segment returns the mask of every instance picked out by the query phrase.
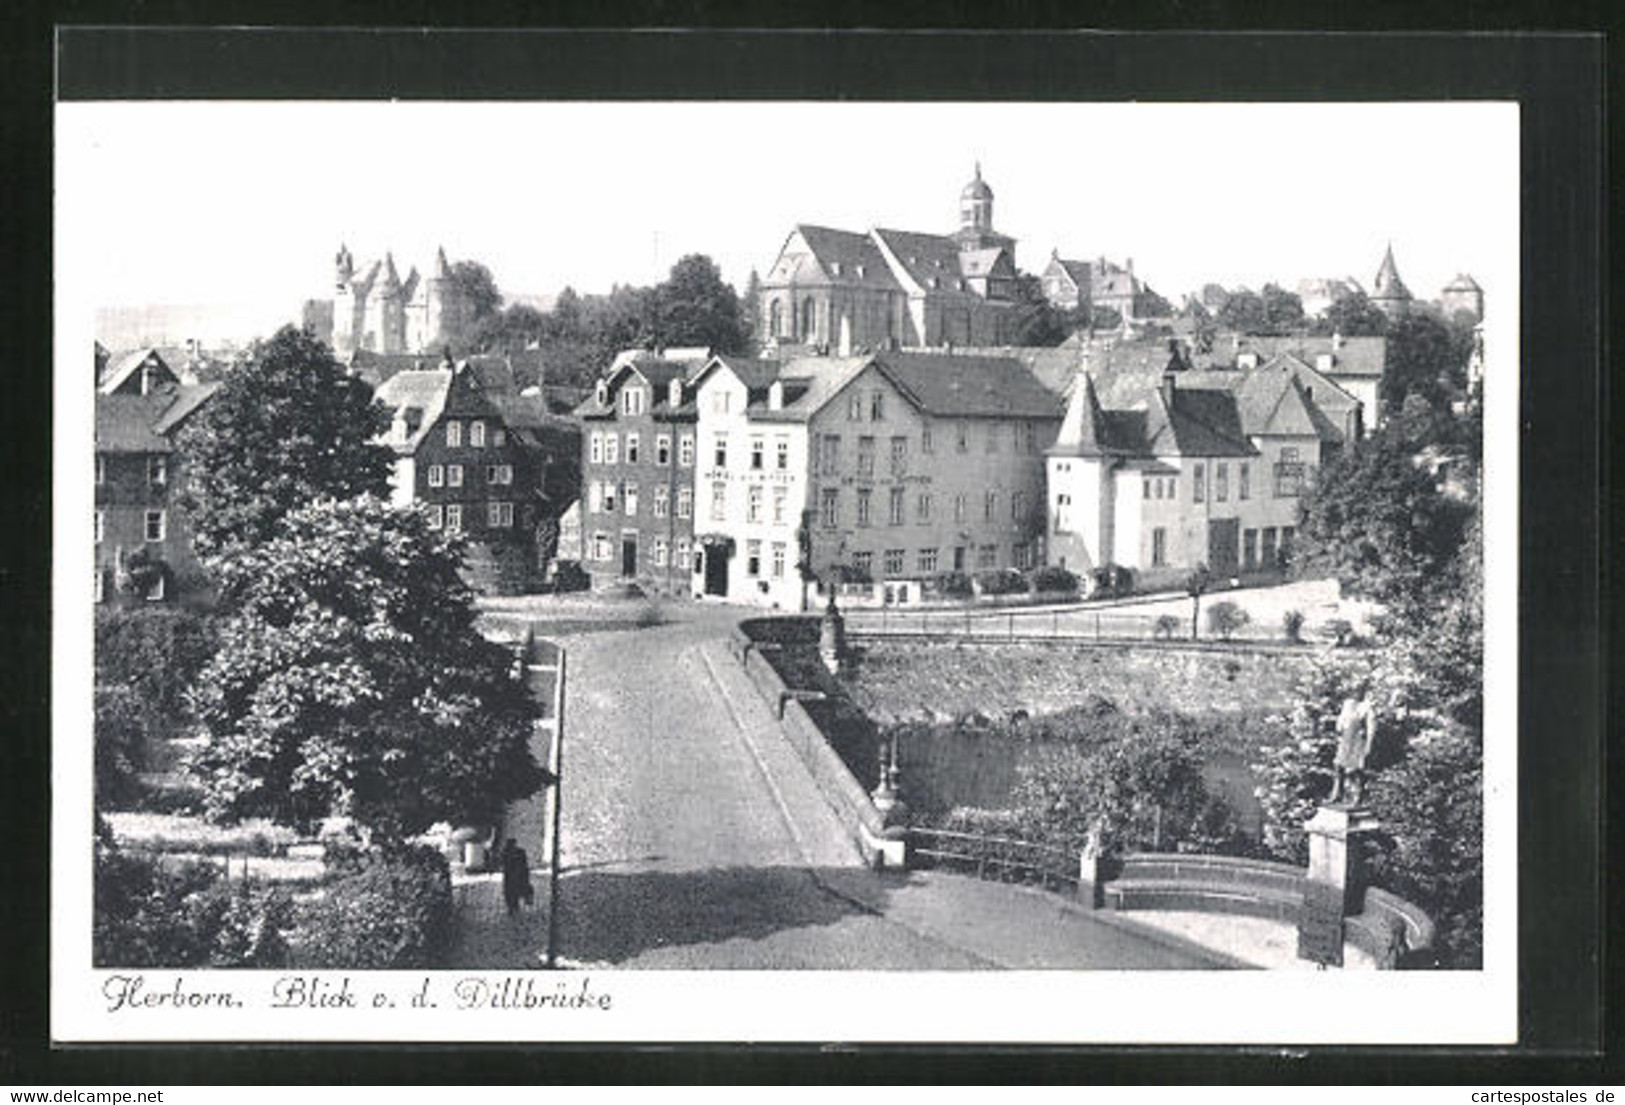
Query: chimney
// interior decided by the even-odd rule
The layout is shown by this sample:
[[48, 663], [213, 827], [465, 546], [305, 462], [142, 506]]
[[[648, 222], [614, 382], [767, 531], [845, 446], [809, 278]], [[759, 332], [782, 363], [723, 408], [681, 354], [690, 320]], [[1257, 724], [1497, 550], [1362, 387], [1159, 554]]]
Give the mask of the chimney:
[[1164, 403], [1170, 412], [1173, 410], [1177, 383], [1177, 374], [1173, 372], [1164, 372], [1160, 391]]
[[1128, 274], [1132, 275], [1134, 272], [1134, 261], [1132, 256], [1125, 258], [1125, 269]]

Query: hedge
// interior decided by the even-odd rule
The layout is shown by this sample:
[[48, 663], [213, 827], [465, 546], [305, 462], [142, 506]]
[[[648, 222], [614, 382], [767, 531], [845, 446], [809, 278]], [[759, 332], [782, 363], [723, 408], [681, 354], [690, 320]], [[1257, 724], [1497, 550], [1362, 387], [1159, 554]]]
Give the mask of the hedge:
[[361, 859], [357, 868], [325, 885], [322, 897], [302, 905], [294, 939], [294, 962], [298, 968], [378, 969], [431, 969], [440, 965], [452, 933], [452, 901], [449, 865], [440, 853], [430, 848], [415, 848], [392, 856], [371, 855]]

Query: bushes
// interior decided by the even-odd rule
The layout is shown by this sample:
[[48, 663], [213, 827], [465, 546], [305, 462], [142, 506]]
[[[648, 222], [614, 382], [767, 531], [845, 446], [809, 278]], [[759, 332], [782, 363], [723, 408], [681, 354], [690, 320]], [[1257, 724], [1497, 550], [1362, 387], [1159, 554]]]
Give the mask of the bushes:
[[93, 955], [97, 967], [192, 968], [279, 968], [289, 965], [288, 949], [283, 937], [292, 919], [292, 904], [284, 890], [249, 880], [233, 882], [222, 877], [218, 868], [207, 862], [170, 862], [102, 847], [97, 851], [94, 888]]
[[970, 576], [960, 571], [944, 571], [933, 577], [932, 584], [938, 594], [953, 598], [967, 598], [972, 596], [974, 592], [973, 582]]
[[136, 693], [126, 685], [98, 686], [95, 690], [94, 763], [95, 801], [98, 809], [124, 808], [140, 797], [142, 789], [138, 774], [144, 767], [147, 730], [147, 711]]
[[184, 609], [139, 607], [132, 609], [105, 608], [97, 610], [95, 659], [97, 684], [122, 684], [132, 689], [147, 709], [149, 719], [167, 727], [186, 715], [185, 695], [213, 654], [215, 647], [214, 625], [207, 615]]
[[1164, 614], [1157, 617], [1153, 624], [1153, 637], [1162, 640], [1173, 640], [1176, 634], [1178, 634], [1183, 624], [1182, 619], [1176, 616]]
[[1090, 583], [1088, 594], [1090, 598], [1105, 598], [1130, 594], [1135, 586], [1133, 569], [1109, 564], [1093, 570], [1090, 574]]
[[1302, 612], [1296, 609], [1286, 610], [1282, 617], [1282, 626], [1285, 637], [1288, 641], [1297, 643], [1302, 641], [1302, 629], [1305, 619]]
[[1027, 588], [1026, 580], [1019, 571], [1012, 569], [998, 569], [979, 572], [974, 577], [975, 589], [979, 594], [993, 596], [1025, 592]]
[[1210, 632], [1216, 633], [1224, 639], [1229, 640], [1236, 630], [1250, 622], [1250, 617], [1244, 609], [1229, 600], [1212, 604], [1207, 611], [1207, 619]]
[[361, 860], [357, 868], [327, 884], [321, 898], [302, 906], [295, 939], [294, 963], [301, 968], [385, 969], [433, 968], [439, 965], [451, 934], [452, 903], [449, 865], [441, 854], [429, 848], [414, 848], [391, 855], [372, 854]]
[[1076, 593], [1079, 587], [1079, 581], [1077, 575], [1062, 567], [1050, 565], [1037, 568], [1030, 572], [1028, 578], [1032, 590], [1036, 593]]

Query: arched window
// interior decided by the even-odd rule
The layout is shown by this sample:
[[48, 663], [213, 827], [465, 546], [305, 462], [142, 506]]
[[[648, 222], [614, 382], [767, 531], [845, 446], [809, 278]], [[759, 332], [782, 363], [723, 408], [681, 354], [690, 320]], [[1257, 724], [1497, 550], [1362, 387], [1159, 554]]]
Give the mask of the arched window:
[[776, 337], [783, 336], [782, 302], [776, 299], [770, 303], [769, 312], [769, 326], [768, 330], [769, 336]]
[[812, 339], [815, 333], [816, 305], [813, 298], [809, 297], [804, 300], [802, 307], [802, 313], [801, 336], [804, 341]]

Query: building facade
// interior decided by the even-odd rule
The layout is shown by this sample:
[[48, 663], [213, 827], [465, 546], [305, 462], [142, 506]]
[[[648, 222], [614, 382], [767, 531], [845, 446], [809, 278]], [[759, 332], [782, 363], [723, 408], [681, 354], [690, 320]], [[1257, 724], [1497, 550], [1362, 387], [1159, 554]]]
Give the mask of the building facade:
[[94, 599], [97, 603], [120, 601], [208, 600], [209, 586], [192, 550], [190, 530], [175, 493], [184, 477], [184, 458], [176, 446], [176, 433], [216, 392], [218, 384], [185, 384], [156, 351], [149, 348], [100, 362], [95, 415]]
[[549, 414], [539, 395], [515, 395], [502, 358], [474, 358], [438, 369], [399, 371], [377, 389], [376, 396], [392, 414], [384, 441], [395, 454], [391, 496], [398, 506], [422, 505], [428, 510], [431, 527], [468, 536], [467, 562], [470, 581], [480, 591], [518, 594], [539, 580], [556, 539], [559, 519], [573, 502], [579, 483], [579, 433], [572, 420]]
[[894, 351], [847, 357], [805, 357], [776, 362], [712, 362], [695, 381], [700, 461], [694, 473], [700, 562], [694, 571], [695, 592], [784, 609], [804, 609], [825, 580], [915, 586], [951, 570], [964, 573], [1033, 566], [1043, 561], [1044, 454], [1060, 422], [1061, 403], [1014, 359]]
[[582, 563], [597, 587], [625, 580], [662, 593], [688, 594], [695, 563], [695, 485], [696, 454], [695, 411], [689, 379], [704, 364], [703, 360], [674, 360], [648, 352], [628, 352], [619, 356], [592, 395], [575, 410], [582, 427], [580, 536]]
[[1080, 573], [1112, 566], [1132, 569], [1141, 586], [1172, 585], [1200, 564], [1223, 578], [1279, 570], [1290, 557], [1299, 522], [1301, 501], [1322, 464], [1350, 441], [1357, 426], [1359, 404], [1298, 361], [1285, 357], [1251, 372], [1169, 372], [1133, 406], [1103, 406], [1092, 376], [1085, 374], [1071, 390], [1066, 417], [1047, 459], [1049, 562]]
[[1482, 289], [1471, 275], [1459, 274], [1442, 289], [1439, 300], [1441, 312], [1448, 321], [1462, 314], [1468, 315], [1474, 323], [1481, 322], [1484, 317], [1484, 294]]
[[978, 164], [975, 178], [961, 191], [959, 228], [949, 235], [875, 229], [864, 234], [801, 223], [792, 230], [761, 283], [758, 339], [765, 345], [801, 345], [844, 354], [855, 350], [999, 343], [1007, 340], [1018, 295], [1013, 239], [993, 229], [993, 190], [982, 180]]
[[1102, 256], [1093, 260], [1073, 260], [1060, 257], [1057, 251], [1053, 251], [1049, 263], [1040, 277], [1040, 286], [1047, 302], [1061, 310], [1092, 310], [1096, 308], [1111, 308], [1127, 323], [1156, 314], [1161, 306], [1151, 289], [1135, 276], [1132, 257], [1120, 265]]

